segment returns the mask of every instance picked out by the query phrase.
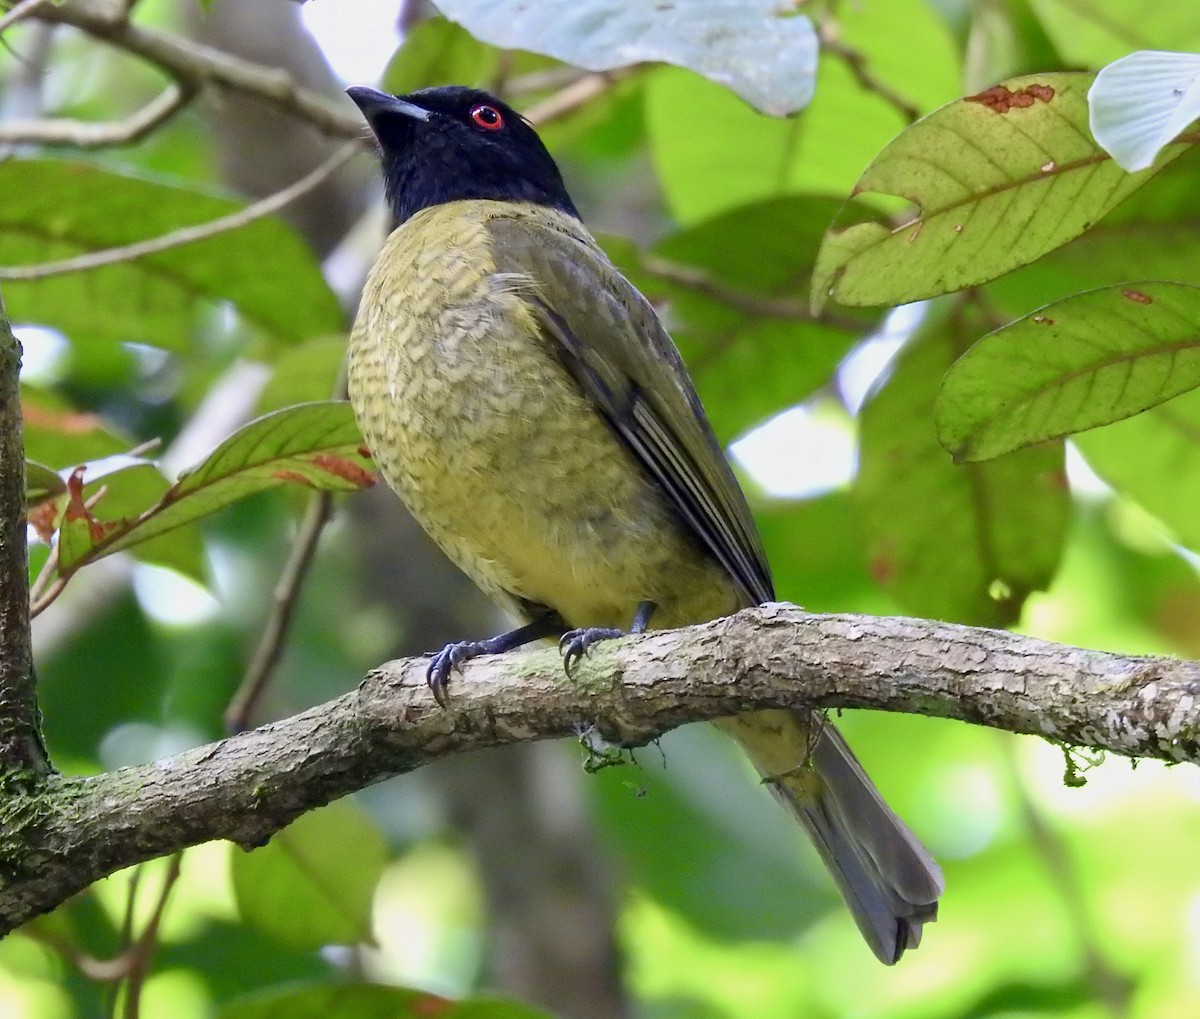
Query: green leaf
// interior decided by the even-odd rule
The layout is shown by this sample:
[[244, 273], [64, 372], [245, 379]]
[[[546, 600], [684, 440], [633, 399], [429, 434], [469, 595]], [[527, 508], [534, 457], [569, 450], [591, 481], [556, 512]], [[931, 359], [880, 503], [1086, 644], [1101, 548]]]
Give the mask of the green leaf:
[[365, 813], [350, 801], [344, 799], [305, 814], [274, 836], [266, 846], [230, 857], [234, 890], [241, 918], [291, 946], [315, 950], [326, 945], [371, 942], [371, 909], [374, 890], [388, 859], [385, 841]]
[[721, 0], [690, 0], [685, 15], [672, 4], [631, 4], [618, 0], [578, 0], [558, 7], [551, 18], [541, 6], [517, 0], [440, 0], [438, 10], [480, 38], [502, 49], [515, 49], [547, 54], [566, 63], [599, 72], [641, 63], [666, 63], [690, 69], [733, 91], [764, 112], [783, 116], [803, 108], [812, 97], [817, 57], [817, 37], [809, 18], [781, 8], [774, 0], [745, 0], [733, 5]]
[[837, 490], [812, 498], [793, 500], [777, 499], [755, 506], [755, 516], [773, 572], [779, 598], [797, 602], [812, 612], [854, 611], [886, 614], [892, 607], [879, 592], [867, 570], [862, 529], [853, 511], [849, 491]]
[[[623, 870], [635, 887], [711, 936], [727, 939], [787, 938], [842, 906], [797, 825], [760, 784], [735, 743], [710, 726], [691, 726], [668, 733], [659, 747], [636, 751], [639, 767], [603, 768], [588, 779], [587, 790], [598, 822]], [[687, 866], [680, 866], [679, 847], [686, 847]], [[660, 752], [668, 767], [659, 765]]]
[[884, 148], [857, 183], [855, 193], [875, 193], [903, 198], [917, 206], [915, 214], [897, 226], [880, 221], [831, 228], [822, 246], [813, 280], [813, 303], [819, 308], [827, 297], [848, 305], [894, 305], [946, 293], [989, 280], [1034, 260], [1078, 236], [1184, 150], [1183, 145], [1168, 148], [1154, 168], [1128, 175], [1089, 137], [1086, 92], [1093, 76], [1077, 72], [1018, 77], [978, 95], [956, 100], [905, 130]]
[[665, 303], [672, 334], [682, 352], [718, 436], [728, 442], [776, 412], [802, 401], [828, 382], [848, 349], [878, 321], [877, 313], [861, 313], [826, 322], [813, 318], [804, 302], [817, 243], [839, 203], [832, 199], [794, 197], [755, 202], [667, 236], [644, 254], [637, 253], [629, 243], [607, 242], [609, 253], [628, 276], [652, 301]]
[[1136, 277], [1143, 279], [1175, 280], [1200, 285], [1200, 159], [1191, 153], [1163, 168], [1150, 187], [1139, 189], [1101, 221], [1075, 240], [1038, 260], [987, 284], [985, 291], [988, 301], [1015, 317], [1085, 289], [1121, 284], [1134, 277], [1129, 254], [1136, 251]]
[[216, 1019], [549, 1019], [547, 1014], [522, 1004], [499, 999], [479, 998], [456, 1001], [428, 992], [389, 986], [339, 983], [300, 988], [274, 989], [231, 1002], [216, 1012]]
[[[191, 345], [198, 321], [197, 301], [228, 301], [248, 321], [281, 340], [293, 341], [340, 330], [345, 322], [336, 298], [325, 283], [316, 256], [290, 227], [270, 216], [210, 238], [131, 261], [35, 281], [7, 280], [3, 282], [6, 304], [13, 321], [43, 323], [69, 334], [78, 332], [116, 342], [136, 341], [177, 351]], [[48, 160], [11, 160], [0, 164], [0, 265], [13, 266], [41, 263], [143, 240], [225, 216], [243, 207], [242, 203], [189, 186], [153, 180], [87, 164]]]
[[370, 486], [376, 480], [348, 403], [331, 401], [298, 405], [268, 414], [245, 425], [221, 444], [202, 463], [184, 474], [164, 492], [162, 498], [137, 516], [86, 528], [81, 505], [64, 520], [64, 536], [68, 536], [68, 546], [60, 549], [60, 573], [67, 574], [84, 563], [155, 538], [207, 516], [246, 496], [290, 482], [326, 491], [354, 491]]
[[394, 94], [405, 94], [425, 87], [443, 85], [449, 82], [471, 86], [484, 87], [493, 80], [501, 58], [499, 51], [479, 41], [460, 25], [440, 17], [431, 17], [407, 30], [402, 44], [390, 61], [382, 77], [382, 88]]
[[1200, 385], [1200, 288], [1177, 283], [1142, 282], [1088, 292], [1048, 306], [982, 338], [947, 372], [937, 406], [939, 440], [959, 460], [983, 460], [1027, 446], [1106, 424], [1140, 412]]
[[[756, 200], [797, 192], [847, 193], [864, 165], [905, 125], [902, 115], [876, 95], [859, 88], [845, 64], [825, 61], [821, 68], [821, 100], [797, 117], [784, 120], [762, 116], [720, 87], [689, 73], [671, 68], [656, 69], [647, 77], [645, 114], [654, 163], [673, 217], [683, 223], [692, 223]], [[696, 129], [696, 110], [703, 110], [703, 130]]]
[[323, 401], [331, 397], [346, 354], [347, 343], [344, 336], [315, 338], [285, 350], [275, 359], [271, 376], [261, 392], [257, 407], [263, 413], [302, 403]]
[[955, 465], [939, 443], [933, 421], [933, 407], [941, 377], [977, 326], [968, 308], [960, 305], [954, 312], [924, 326], [901, 352], [886, 384], [865, 406], [861, 414], [860, 466], [853, 493], [867, 536], [870, 568], [877, 581], [896, 598], [904, 612], [977, 625], [1002, 626], [1015, 622], [1030, 591], [1045, 589], [1055, 572], [1064, 544], [1069, 507], [1061, 444], [1020, 451], [984, 464]]
[[1200, 550], [1200, 462], [1200, 391], [1194, 390], [1128, 419], [1076, 436], [1073, 440], [1097, 474], [1121, 493], [1133, 499], [1165, 523], [1180, 542], [1195, 550]]
[[25, 497], [27, 509], [31, 509], [39, 504], [56, 498], [66, 493], [66, 484], [56, 471], [38, 462], [27, 460], [25, 466]]
[[[77, 410], [54, 392], [23, 384], [21, 388], [22, 428], [26, 452], [31, 459], [59, 468], [75, 466], [93, 460], [128, 451], [135, 441], [119, 432], [95, 413]], [[6, 284], [3, 292], [7, 297], [8, 289]]]
[[[135, 518], [164, 498], [171, 484], [155, 464], [144, 461], [129, 464], [87, 482], [82, 488], [82, 499], [89, 500], [103, 489], [104, 493], [90, 512], [91, 517], [105, 533], [121, 526], [121, 522]], [[171, 532], [129, 546], [131, 553], [141, 561], [170, 568], [202, 584], [207, 580], [203, 543], [199, 529], [193, 523], [175, 528]], [[64, 551], [60, 547], [60, 563]]]
[[1200, 6], [1192, 4], [1165, 4], [1158, 0], [1091, 0], [1083, 4], [1075, 0], [1031, 0], [1043, 24], [1064, 58], [1072, 65], [1096, 68], [1125, 55], [1133, 49], [1191, 50], [1200, 49]]

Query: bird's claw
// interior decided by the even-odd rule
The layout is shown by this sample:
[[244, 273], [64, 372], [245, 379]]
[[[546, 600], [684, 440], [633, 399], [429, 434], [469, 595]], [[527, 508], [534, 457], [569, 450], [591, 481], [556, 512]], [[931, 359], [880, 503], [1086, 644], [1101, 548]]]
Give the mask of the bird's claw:
[[427, 668], [426, 681], [435, 700], [442, 708], [446, 708], [448, 702], [446, 690], [451, 673], [461, 670], [465, 663], [485, 652], [478, 642], [467, 641], [449, 643], [433, 656]]
[[565, 670], [569, 676], [573, 668], [590, 650], [592, 646], [601, 641], [626, 636], [625, 632], [617, 628], [590, 627], [570, 630], [563, 634], [559, 641], [559, 649], [562, 656]]

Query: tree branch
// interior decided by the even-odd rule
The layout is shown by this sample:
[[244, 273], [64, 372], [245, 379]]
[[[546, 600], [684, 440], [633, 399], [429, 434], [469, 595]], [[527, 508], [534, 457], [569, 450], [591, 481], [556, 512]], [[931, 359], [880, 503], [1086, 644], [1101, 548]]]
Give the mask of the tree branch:
[[452, 685], [449, 709], [438, 709], [425, 684], [425, 658], [392, 662], [369, 674], [354, 692], [287, 719], [146, 765], [88, 778], [51, 778], [37, 791], [0, 800], [0, 934], [55, 906], [101, 877], [136, 863], [218, 837], [253, 848], [302, 813], [383, 778], [408, 772], [436, 759], [479, 748], [568, 735], [593, 722], [607, 740], [638, 746], [679, 725], [766, 706], [865, 707], [952, 718], [1138, 757], [1200, 763], [1200, 664], [1161, 658], [1123, 656], [1067, 647], [1004, 632], [905, 618], [807, 614], [794, 606], [773, 604], [687, 629], [655, 632], [598, 647], [567, 681], [554, 649], [486, 658], [470, 663]]
[[17, 3], [5, 14], [0, 19], [0, 34], [21, 20], [31, 16], [37, 8], [49, 0], [22, 0]]
[[140, 26], [127, 20], [128, 11], [96, 0], [68, 0], [62, 3], [43, 5], [31, 10], [26, 17], [55, 24], [66, 24], [154, 64], [178, 82], [212, 86], [250, 94], [285, 113], [302, 118], [326, 134], [349, 138], [363, 138], [364, 131], [360, 114], [350, 104], [330, 99], [298, 84], [292, 76], [281, 69], [263, 66], [187, 39]]
[[63, 118], [16, 120], [0, 125], [0, 144], [28, 143], [69, 145], [84, 149], [90, 149], [132, 144], [147, 136], [190, 102], [197, 90], [189, 81], [172, 84], [143, 107], [122, 120], [99, 123]]
[[24, 457], [19, 386], [21, 348], [13, 334], [0, 297], [0, 648], [4, 649], [0, 659], [0, 796], [37, 781], [51, 769], [41, 735], [30, 630], [28, 562], [26, 532]]

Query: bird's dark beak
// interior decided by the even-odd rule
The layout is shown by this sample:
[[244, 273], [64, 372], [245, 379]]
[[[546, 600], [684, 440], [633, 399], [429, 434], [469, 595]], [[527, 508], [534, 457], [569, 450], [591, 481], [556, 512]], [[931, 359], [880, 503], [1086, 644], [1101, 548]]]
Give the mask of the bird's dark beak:
[[373, 125], [380, 116], [387, 114], [395, 114], [422, 121], [427, 121], [431, 115], [429, 111], [406, 100], [365, 86], [352, 86], [346, 89], [346, 93], [359, 107], [367, 121]]

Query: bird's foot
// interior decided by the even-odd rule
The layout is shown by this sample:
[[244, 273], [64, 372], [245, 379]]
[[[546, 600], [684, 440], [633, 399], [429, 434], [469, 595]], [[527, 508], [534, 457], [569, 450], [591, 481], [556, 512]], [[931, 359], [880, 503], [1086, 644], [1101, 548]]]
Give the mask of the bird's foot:
[[447, 706], [446, 688], [452, 672], [460, 671], [465, 664], [472, 659], [481, 655], [491, 653], [491, 649], [487, 646], [490, 642], [486, 641], [462, 641], [449, 643], [432, 657], [426, 672], [426, 681], [435, 700], [443, 709]]
[[596, 643], [625, 636], [626, 632], [618, 628], [600, 627], [589, 627], [570, 630], [563, 634], [559, 642], [559, 649], [562, 656], [565, 670], [569, 676], [573, 668], [590, 650]]
[[559, 641], [559, 649], [562, 656], [565, 670], [569, 676], [572, 669], [590, 650], [596, 643], [606, 640], [644, 633], [657, 605], [653, 601], [644, 600], [639, 604], [629, 631], [608, 627], [587, 627], [570, 630], [563, 634]]
[[460, 670], [471, 659], [484, 655], [501, 654], [535, 640], [562, 632], [563, 623], [557, 614], [551, 610], [529, 605], [530, 614], [534, 616], [529, 623], [515, 629], [483, 640], [452, 642], [433, 655], [426, 672], [427, 683], [437, 703], [444, 709], [447, 705], [446, 689], [451, 674]]

